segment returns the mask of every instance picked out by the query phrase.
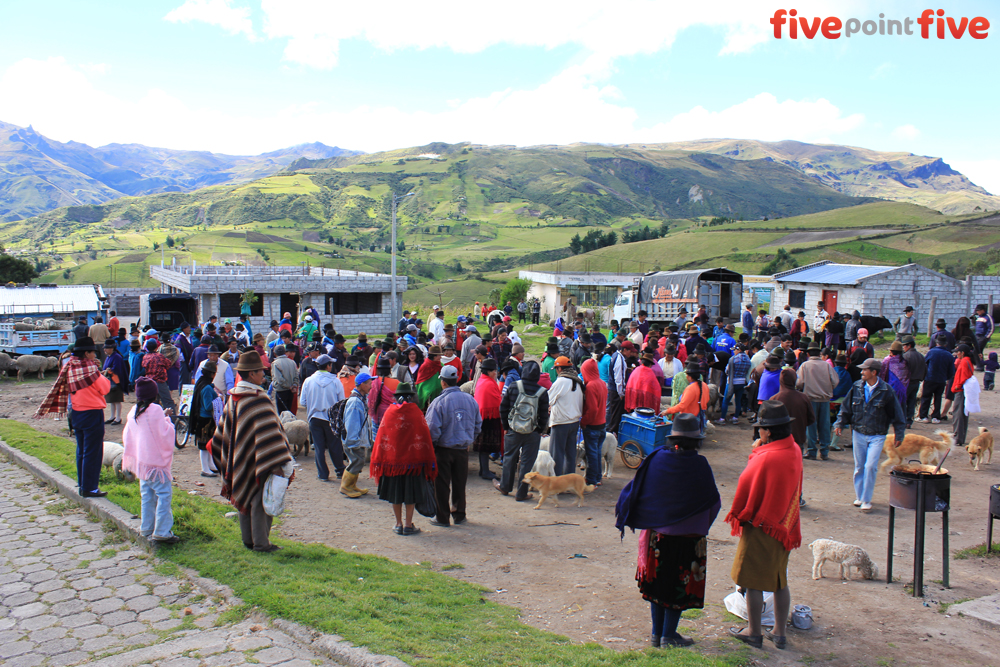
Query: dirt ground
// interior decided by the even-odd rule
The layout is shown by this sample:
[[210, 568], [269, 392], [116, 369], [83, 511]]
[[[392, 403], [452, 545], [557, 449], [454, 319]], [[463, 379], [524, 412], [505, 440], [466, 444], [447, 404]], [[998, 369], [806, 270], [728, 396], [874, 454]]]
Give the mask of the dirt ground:
[[[614, 526], [614, 505], [632, 474], [617, 458], [613, 475], [577, 509], [565, 495], [562, 507], [533, 510], [533, 503], [517, 503], [471, 473], [468, 491], [469, 523], [463, 527], [435, 528], [419, 515], [414, 521], [424, 532], [411, 538], [393, 535], [391, 507], [371, 494], [355, 501], [340, 494], [337, 485], [317, 481], [312, 456], [304, 456], [279, 530], [282, 537], [384, 556], [405, 563], [428, 562], [452, 576], [488, 587], [494, 600], [520, 608], [525, 622], [582, 641], [593, 641], [618, 649], [642, 647], [648, 639], [649, 613], [634, 582], [636, 535], [627, 532], [622, 542]], [[893, 584], [885, 583], [889, 481], [880, 476], [871, 513], [865, 515], [853, 507], [852, 450], [831, 453], [830, 461], [805, 461], [805, 507], [802, 513], [803, 546], [791, 555], [788, 574], [794, 603], [811, 606], [816, 624], [808, 631], [789, 630], [790, 650], [777, 652], [768, 641], [758, 658], [768, 664], [891, 665], [996, 664], [996, 631], [967, 618], [947, 614], [946, 604], [996, 593], [1000, 588], [1000, 559], [951, 560], [950, 589], [942, 588], [941, 515], [928, 515], [924, 598], [910, 597], [903, 585], [912, 581], [914, 513], [897, 511]], [[718, 427], [703, 445], [703, 453], [712, 464], [724, 506], [710, 534], [706, 609], [682, 621], [682, 631], [697, 638], [696, 650], [716, 652], [733, 640], [722, 641], [728, 627], [739, 624], [724, 611], [723, 598], [734, 589], [729, 574], [737, 540], [723, 521], [750, 448], [750, 425]], [[990, 484], [999, 482], [1000, 460], [973, 472], [965, 451], [955, 448], [945, 465], [953, 475], [950, 521], [951, 552], [984, 543]], [[811, 580], [812, 557], [807, 545], [817, 538], [831, 538], [865, 547], [879, 567], [882, 580], [840, 582], [836, 568], [827, 564], [825, 580]], [[28, 421], [52, 381], [0, 382], [0, 416]], [[197, 450], [191, 446], [177, 453], [174, 469], [179, 488], [217, 498], [218, 481], [201, 478]], [[1000, 394], [983, 393], [983, 413], [974, 416], [969, 431], [981, 425], [1000, 430], [997, 418]], [[65, 421], [31, 420], [31, 425], [65, 436]], [[939, 427], [917, 424], [914, 431], [930, 435]], [[120, 441], [120, 427], [108, 427], [107, 439]]]

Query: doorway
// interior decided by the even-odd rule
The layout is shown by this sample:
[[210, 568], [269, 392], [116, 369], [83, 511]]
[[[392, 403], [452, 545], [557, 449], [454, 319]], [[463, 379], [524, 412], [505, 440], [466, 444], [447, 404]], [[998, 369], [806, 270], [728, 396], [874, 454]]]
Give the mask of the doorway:
[[822, 294], [825, 309], [828, 314], [833, 315], [833, 313], [838, 312], [837, 301], [838, 303], [838, 292], [831, 290], [823, 290]]
[[293, 330], [297, 328], [297, 317], [299, 310], [299, 293], [280, 293], [280, 308], [282, 315], [286, 312], [290, 313]]

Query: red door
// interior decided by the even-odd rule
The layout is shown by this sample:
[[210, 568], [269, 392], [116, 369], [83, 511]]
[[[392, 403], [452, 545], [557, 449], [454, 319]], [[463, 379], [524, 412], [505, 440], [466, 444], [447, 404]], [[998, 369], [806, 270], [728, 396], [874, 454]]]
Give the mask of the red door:
[[837, 303], [838, 295], [837, 291], [827, 290], [823, 290], [823, 299], [826, 312], [831, 315], [836, 312], [838, 312]]

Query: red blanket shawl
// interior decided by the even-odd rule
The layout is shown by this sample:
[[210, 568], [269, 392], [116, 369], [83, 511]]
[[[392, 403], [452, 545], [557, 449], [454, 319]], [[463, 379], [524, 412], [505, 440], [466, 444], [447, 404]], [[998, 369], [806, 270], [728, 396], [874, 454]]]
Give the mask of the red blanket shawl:
[[95, 360], [82, 359], [74, 356], [61, 370], [55, 382], [33, 417], [38, 418], [50, 413], [61, 414], [66, 413], [68, 409], [68, 398], [70, 394], [86, 388], [95, 382], [101, 375], [99, 363]]
[[376, 481], [382, 476], [421, 475], [431, 480], [437, 476], [436, 459], [430, 433], [423, 414], [415, 403], [393, 404], [385, 413], [380, 424], [373, 449], [370, 467], [370, 477]]
[[725, 520], [732, 526], [732, 535], [740, 536], [742, 532], [742, 522], [747, 522], [781, 542], [784, 548], [789, 551], [801, 545], [799, 502], [802, 486], [802, 455], [792, 436], [760, 446], [749, 454], [748, 465], [740, 476], [732, 507]]
[[479, 380], [474, 390], [474, 397], [479, 407], [480, 414], [483, 420], [500, 417], [500, 408], [502, 396], [499, 384], [487, 375], [481, 375]]
[[627, 382], [625, 396], [625, 412], [630, 412], [639, 407], [651, 408], [659, 412], [660, 408], [661, 392], [660, 384], [651, 368], [641, 365], [634, 369]]
[[420, 365], [417, 376], [416, 381], [417, 384], [421, 383], [440, 373], [442, 366], [438, 359], [427, 359]]

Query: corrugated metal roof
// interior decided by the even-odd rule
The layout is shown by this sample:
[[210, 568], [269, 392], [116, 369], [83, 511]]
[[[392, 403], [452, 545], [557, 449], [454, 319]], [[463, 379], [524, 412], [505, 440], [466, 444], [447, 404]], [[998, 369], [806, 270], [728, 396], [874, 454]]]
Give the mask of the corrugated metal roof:
[[778, 282], [815, 283], [837, 285], [855, 285], [862, 280], [882, 273], [900, 268], [895, 266], [855, 265], [827, 263], [823, 264], [804, 267], [800, 270], [787, 271], [774, 278]]
[[28, 286], [20, 287], [0, 287], [0, 314], [22, 314], [29, 315], [33, 313], [98, 311], [102, 308], [96, 286], [91, 285], [62, 285], [53, 287]]

